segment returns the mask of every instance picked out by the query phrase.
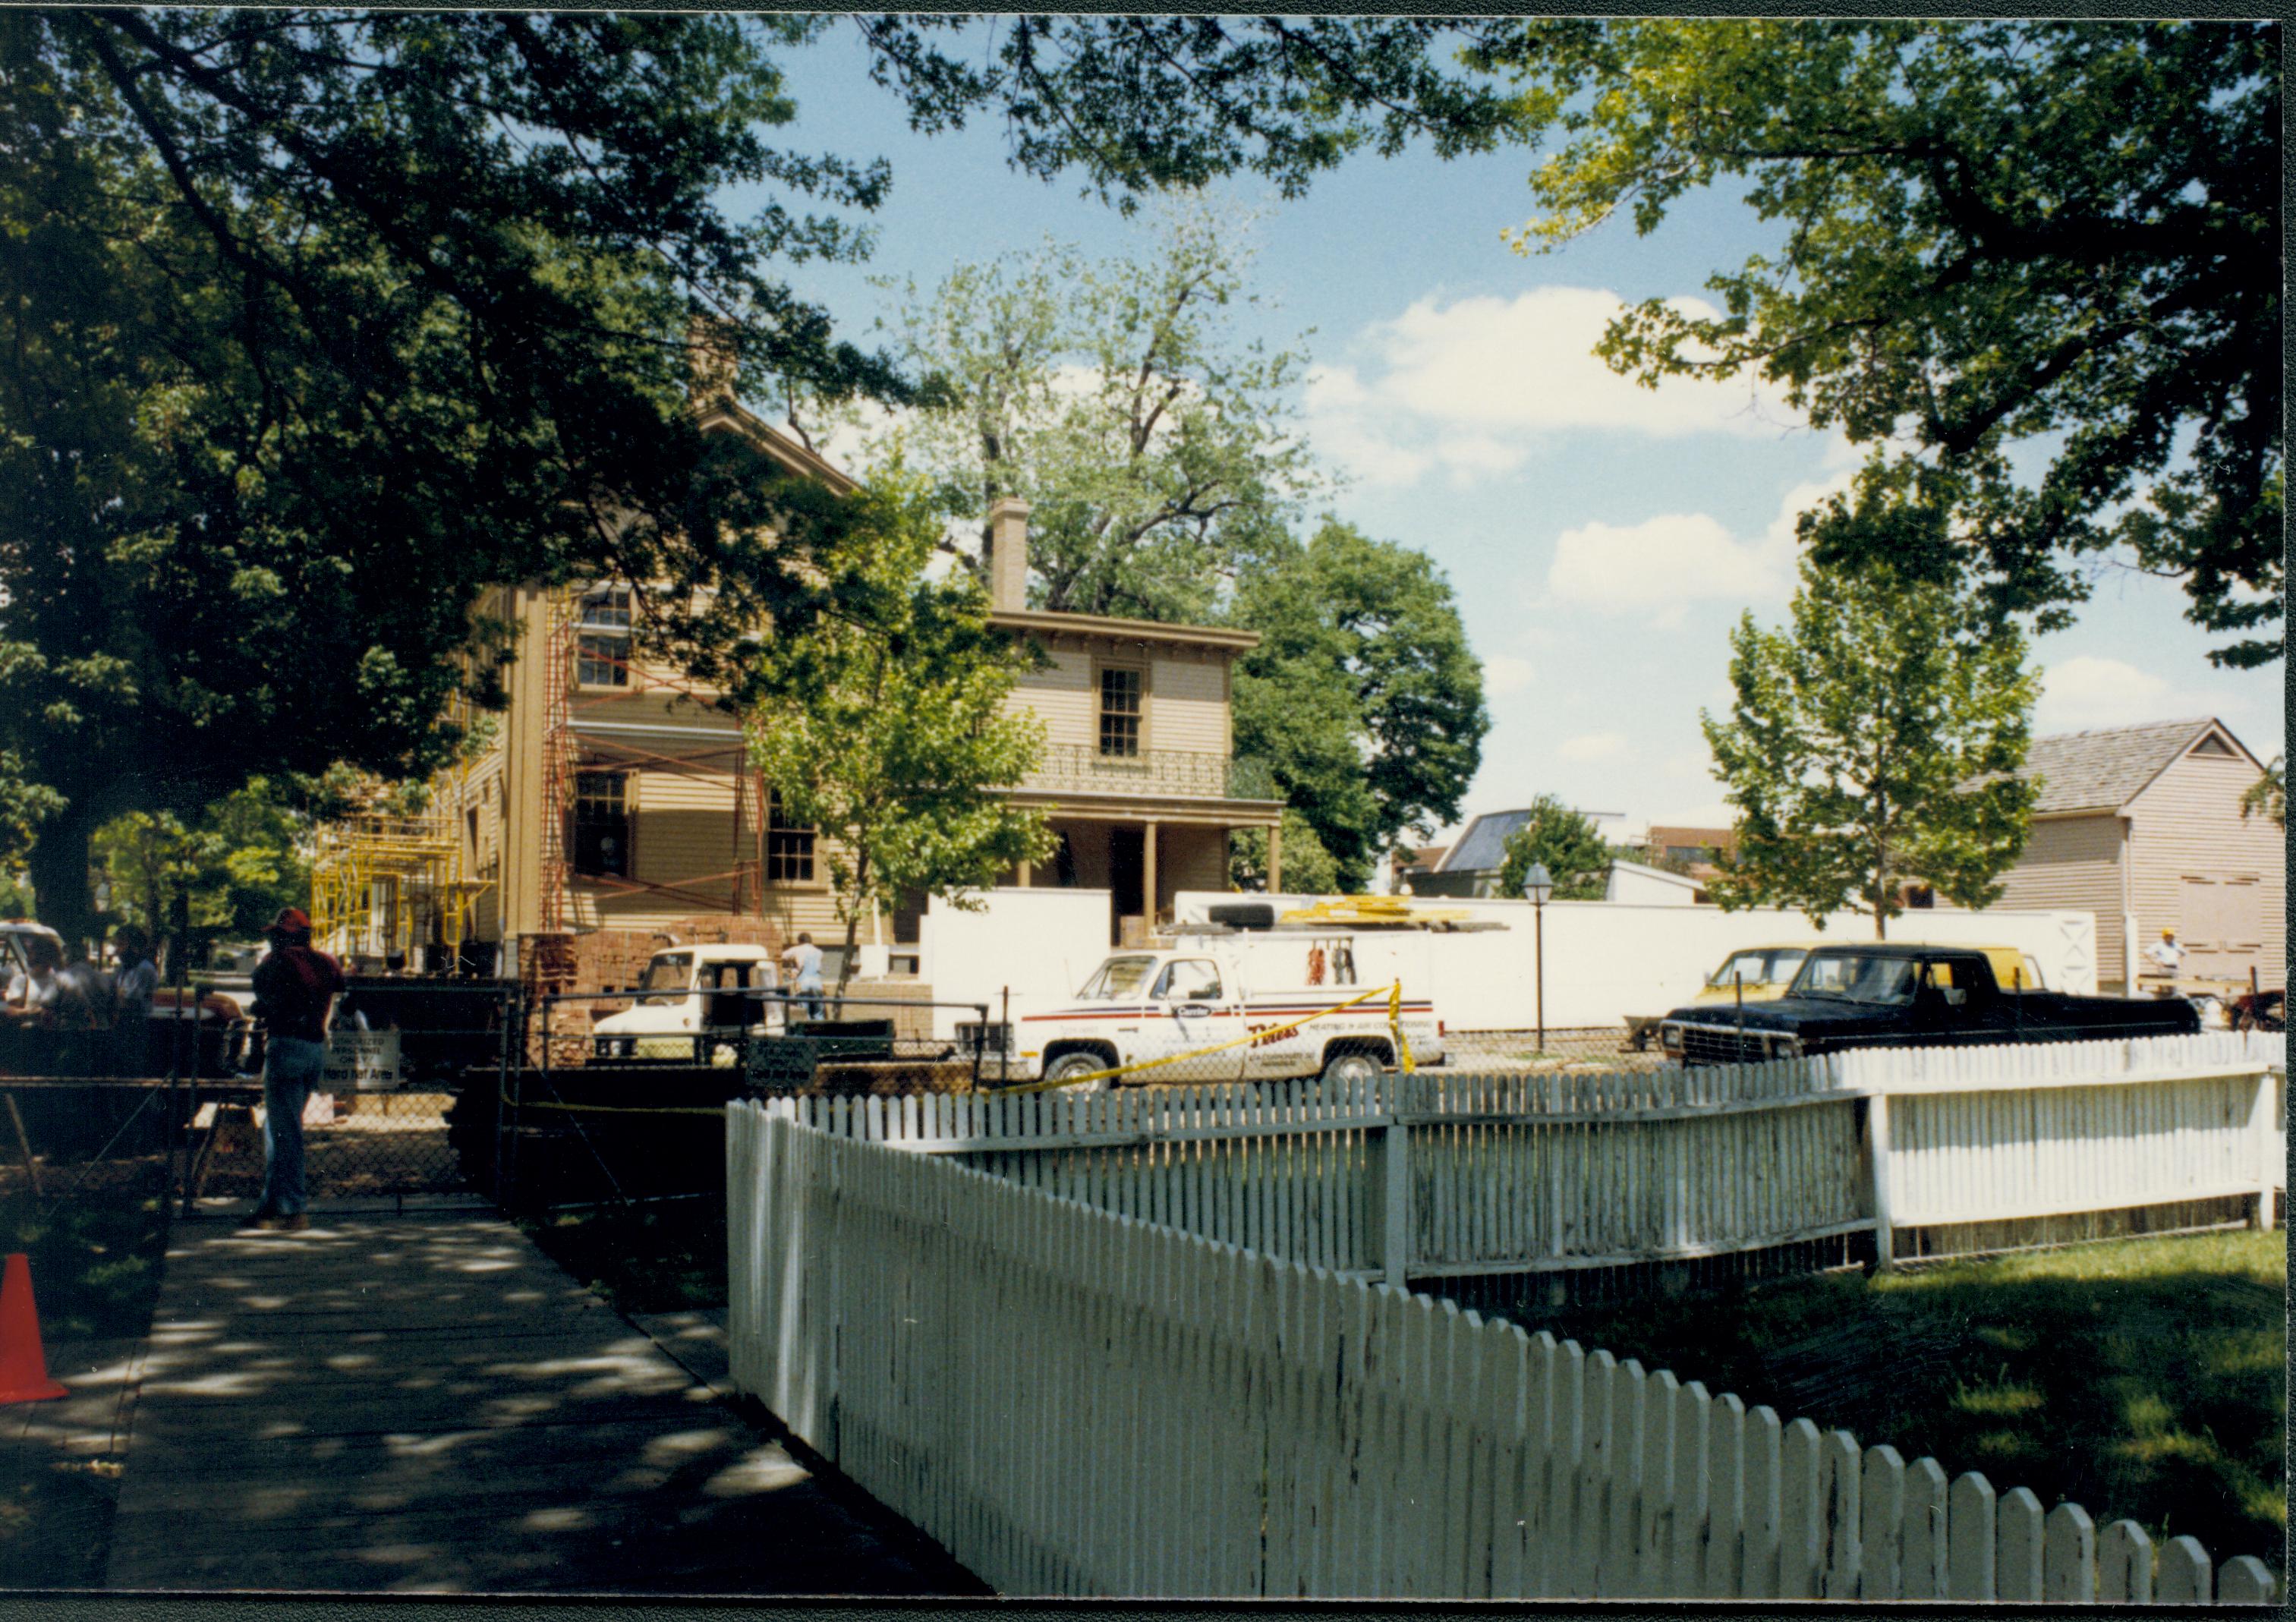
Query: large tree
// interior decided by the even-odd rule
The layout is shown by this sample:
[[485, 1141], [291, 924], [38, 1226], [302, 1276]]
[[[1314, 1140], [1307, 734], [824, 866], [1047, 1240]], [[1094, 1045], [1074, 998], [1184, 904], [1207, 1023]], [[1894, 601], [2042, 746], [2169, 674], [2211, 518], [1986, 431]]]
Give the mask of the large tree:
[[1646, 234], [1686, 193], [1717, 185], [1737, 189], [1783, 242], [1712, 279], [1718, 316], [1655, 300], [1627, 313], [1603, 348], [1617, 366], [1650, 382], [1674, 372], [1734, 377], [1750, 365], [1786, 389], [1811, 418], [1910, 466], [1930, 503], [1955, 506], [1991, 605], [2061, 622], [2087, 592], [2099, 553], [2184, 582], [2195, 621], [2230, 638], [2215, 657], [2247, 665], [2277, 657], [2281, 589], [2280, 25], [2259, 21], [1445, 19], [1051, 17], [988, 21], [949, 16], [861, 19], [879, 80], [903, 93], [919, 127], [943, 128], [977, 112], [1004, 119], [1015, 166], [1046, 177], [1072, 172], [1105, 197], [1252, 168], [1292, 194], [1351, 152], [1424, 141], [1445, 156], [1518, 140], [1554, 145], [1531, 180], [1541, 211], [1519, 245], [1552, 249], [1623, 212]]
[[1238, 664], [1234, 683], [1235, 750], [1268, 763], [1289, 801], [1315, 830], [1344, 889], [1361, 888], [1380, 859], [1400, 844], [1453, 820], [1480, 763], [1481, 741], [1489, 726], [1479, 664], [1469, 647], [1450, 584], [1424, 553], [1327, 519], [1305, 545], [1285, 540], [1244, 574], [1234, 598], [1231, 618], [1263, 638]]
[[[2218, 633], [2253, 633], [2280, 619], [2282, 557], [2280, 33], [2276, 22], [1628, 19], [1527, 20], [1474, 58], [1513, 76], [1523, 127], [1556, 145], [1531, 178], [1542, 210], [1517, 246], [1551, 250], [1624, 214], [1648, 234], [1689, 192], [1730, 186], [1781, 233], [1777, 244], [1710, 278], [1719, 312], [1654, 299], [1625, 312], [1601, 346], [1612, 366], [1649, 384], [1673, 373], [1730, 379], [1749, 367], [1780, 385], [1812, 422], [1874, 448], [1875, 473], [1956, 512], [1958, 529], [1931, 578], [1976, 564], [1997, 610], [2038, 610], [2046, 629], [2089, 589], [2083, 555], [2107, 551], [2185, 584], [2193, 620]], [[2279, 656], [2277, 635], [2237, 635], [2211, 657], [2245, 666]], [[1841, 537], [1845, 546], [1891, 539], [1880, 530]]]
[[1824, 565], [1806, 557], [1786, 630], [1763, 630], [1749, 612], [1732, 636], [1734, 703], [1728, 718], [1700, 717], [1729, 803], [1737, 810], [1738, 847], [1709, 889], [1725, 909], [1766, 905], [1798, 908], [1820, 926], [1828, 913], [1864, 911], [1884, 938], [1908, 882], [1923, 883], [1960, 906], [1982, 907], [1999, 897], [1998, 875], [2013, 863], [2028, 834], [2034, 786], [2014, 774], [2024, 760], [2038, 679], [2024, 665], [2024, 636], [1985, 609], [1973, 592], [1894, 565], [1892, 556], [1925, 554], [1945, 544], [1945, 517], [1933, 510], [1836, 497], [1802, 520], [1804, 539], [1866, 557], [1863, 565]]
[[1042, 751], [1043, 723], [1006, 704], [1019, 676], [1033, 664], [1032, 648], [988, 623], [986, 594], [970, 577], [926, 578], [939, 528], [928, 504], [890, 482], [863, 497], [866, 518], [841, 547], [816, 554], [816, 564], [856, 609], [763, 638], [750, 656], [754, 676], [749, 724], [750, 758], [776, 794], [787, 822], [815, 830], [845, 937], [839, 990], [852, 976], [860, 925], [903, 895], [942, 896], [963, 906], [1017, 864], [1048, 860], [1056, 847], [1040, 813], [1014, 805], [1006, 791], [1033, 768]]
[[1238, 246], [1234, 224], [1198, 203], [1172, 203], [1146, 255], [1094, 263], [1059, 243], [957, 268], [930, 293], [906, 285], [891, 324], [897, 356], [926, 386], [929, 408], [900, 415], [871, 440], [867, 461], [899, 457], [933, 485], [953, 528], [949, 550], [976, 566], [988, 504], [1007, 495], [1029, 500], [1032, 597], [1048, 610], [1170, 620], [1210, 618], [1223, 589], [1315, 483], [1293, 421], [1301, 356], [1236, 336], [1232, 314], [1248, 302], [1249, 255]]
[[[772, 53], [815, 25], [767, 19], [392, 13], [389, 12], [12, 12], [0, 22], [0, 752], [10, 779], [48, 790], [29, 859], [43, 913], [76, 932], [86, 927], [88, 837], [126, 811], [189, 816], [258, 774], [319, 773], [339, 756], [395, 775], [420, 771], [455, 742], [438, 717], [457, 683], [489, 697], [500, 638], [478, 627], [479, 659], [463, 663], [477, 590], [494, 582], [606, 572], [705, 589], [718, 620], [686, 615], [671, 629], [704, 643], [746, 610], [783, 606], [792, 587], [758, 534], [840, 521], [791, 480], [770, 480], [731, 436], [705, 440], [686, 402], [694, 322], [739, 371], [803, 376], [817, 389], [899, 391], [891, 369], [830, 340], [825, 319], [762, 270], [771, 258], [852, 252], [849, 227], [801, 211], [803, 198], [864, 209], [886, 184], [882, 172], [776, 150], [762, 132], [791, 114]], [[726, 218], [716, 198], [733, 183], [766, 184], [774, 199], [753, 222]]]

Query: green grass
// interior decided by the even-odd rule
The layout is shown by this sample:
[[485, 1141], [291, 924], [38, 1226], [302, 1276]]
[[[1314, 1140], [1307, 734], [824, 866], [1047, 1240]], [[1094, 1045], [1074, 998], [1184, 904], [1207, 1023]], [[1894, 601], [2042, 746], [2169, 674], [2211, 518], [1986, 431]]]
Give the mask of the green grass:
[[1907, 1269], [1883, 1275], [1829, 1274], [1751, 1285], [1725, 1296], [1519, 1310], [1517, 1321], [1741, 1397], [1896, 1448], [1908, 1460], [1932, 1454], [1951, 1476], [1980, 1470], [1999, 1490], [2027, 1486], [2047, 1504], [2071, 1499], [2103, 1522], [2125, 1516], [2143, 1523], [2156, 1539], [2189, 1533], [2218, 1560], [2255, 1553], [2280, 1569], [2285, 1531], [2286, 1235], [2276, 1231], [2145, 1239]]
[[726, 1302], [727, 1232], [722, 1202], [705, 1198], [622, 1207], [605, 1206], [520, 1220], [521, 1228], [548, 1255], [625, 1314], [640, 1315], [718, 1307]]

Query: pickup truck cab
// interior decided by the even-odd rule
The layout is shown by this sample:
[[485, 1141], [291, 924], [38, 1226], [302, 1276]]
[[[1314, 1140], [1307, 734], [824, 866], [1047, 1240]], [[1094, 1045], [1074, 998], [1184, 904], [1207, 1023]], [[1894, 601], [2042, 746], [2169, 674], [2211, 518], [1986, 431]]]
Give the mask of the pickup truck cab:
[[[785, 1010], [775, 998], [759, 995], [777, 988], [777, 971], [772, 954], [763, 946], [742, 945], [676, 946], [654, 953], [628, 1009], [596, 1019], [592, 1028], [594, 1058], [603, 1061], [652, 1060], [732, 1065], [739, 1061], [740, 1048], [733, 1035], [773, 1035], [783, 1030]], [[728, 1032], [729, 1040], [714, 1044], [706, 1057], [698, 1051], [699, 1040], [708, 1032]]]
[[[1176, 949], [1121, 951], [1104, 959], [1072, 998], [1053, 1008], [1021, 1014], [1015, 1020], [1014, 1077], [1061, 1081], [1103, 1069], [1219, 1047], [1219, 1051], [1114, 1079], [1119, 1083], [1196, 1083], [1307, 1077], [1354, 1079], [1373, 1076], [1398, 1061], [1385, 992], [1284, 1033], [1276, 1028], [1372, 989], [1359, 987], [1265, 987], [1249, 984], [1235, 954], [1191, 946]], [[1405, 995], [1399, 1020], [1415, 1066], [1442, 1063], [1442, 1028], [1429, 1000]]]
[[[1663, 1052], [1687, 1065], [1749, 1062], [1864, 1046], [1984, 1045], [2195, 1033], [2200, 1028], [2199, 1013], [2186, 1002], [2070, 995], [2057, 991], [2005, 989], [1996, 977], [1996, 954], [1984, 948], [1877, 943], [1811, 949], [1784, 997], [1744, 1005], [1696, 1003], [1676, 1009], [1660, 1023]], [[2022, 962], [2013, 971], [2012, 987], [2022, 984]]]

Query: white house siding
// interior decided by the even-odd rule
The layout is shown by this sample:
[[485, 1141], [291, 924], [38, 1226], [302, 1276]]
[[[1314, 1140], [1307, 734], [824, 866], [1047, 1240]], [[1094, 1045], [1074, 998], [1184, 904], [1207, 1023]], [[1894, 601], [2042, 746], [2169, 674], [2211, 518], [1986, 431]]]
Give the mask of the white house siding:
[[1152, 660], [1148, 685], [1150, 746], [1157, 750], [1226, 754], [1229, 750], [1228, 721], [1224, 661], [1218, 659], [1156, 658]]
[[2097, 975], [2101, 983], [2117, 988], [2123, 963], [2122, 831], [2120, 817], [2109, 812], [2092, 815], [2037, 818], [2019, 863], [2002, 877], [2004, 890], [1995, 907], [2017, 910], [2076, 910], [2092, 913], [2095, 918]]
[[[2239, 799], [2259, 777], [2255, 767], [2246, 758], [2186, 755], [2182, 756], [2131, 802], [2134, 897], [2142, 948], [2164, 928], [2177, 927], [2188, 949], [2185, 972], [2196, 977], [2244, 979], [2252, 966], [2268, 987], [2285, 985], [2285, 835], [2280, 825], [2260, 816], [2242, 817]], [[2235, 915], [2245, 921], [2226, 938], [2216, 921]]]

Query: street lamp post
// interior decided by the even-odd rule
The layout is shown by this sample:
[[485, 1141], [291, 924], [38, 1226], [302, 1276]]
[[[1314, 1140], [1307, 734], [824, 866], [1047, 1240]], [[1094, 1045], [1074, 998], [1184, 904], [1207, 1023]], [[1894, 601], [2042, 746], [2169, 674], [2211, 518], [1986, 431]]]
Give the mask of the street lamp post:
[[1525, 877], [1522, 894], [1534, 906], [1535, 930], [1536, 1002], [1538, 1027], [1538, 1052], [1544, 1054], [1544, 1036], [1543, 910], [1553, 891], [1552, 876], [1543, 863], [1533, 863]]

